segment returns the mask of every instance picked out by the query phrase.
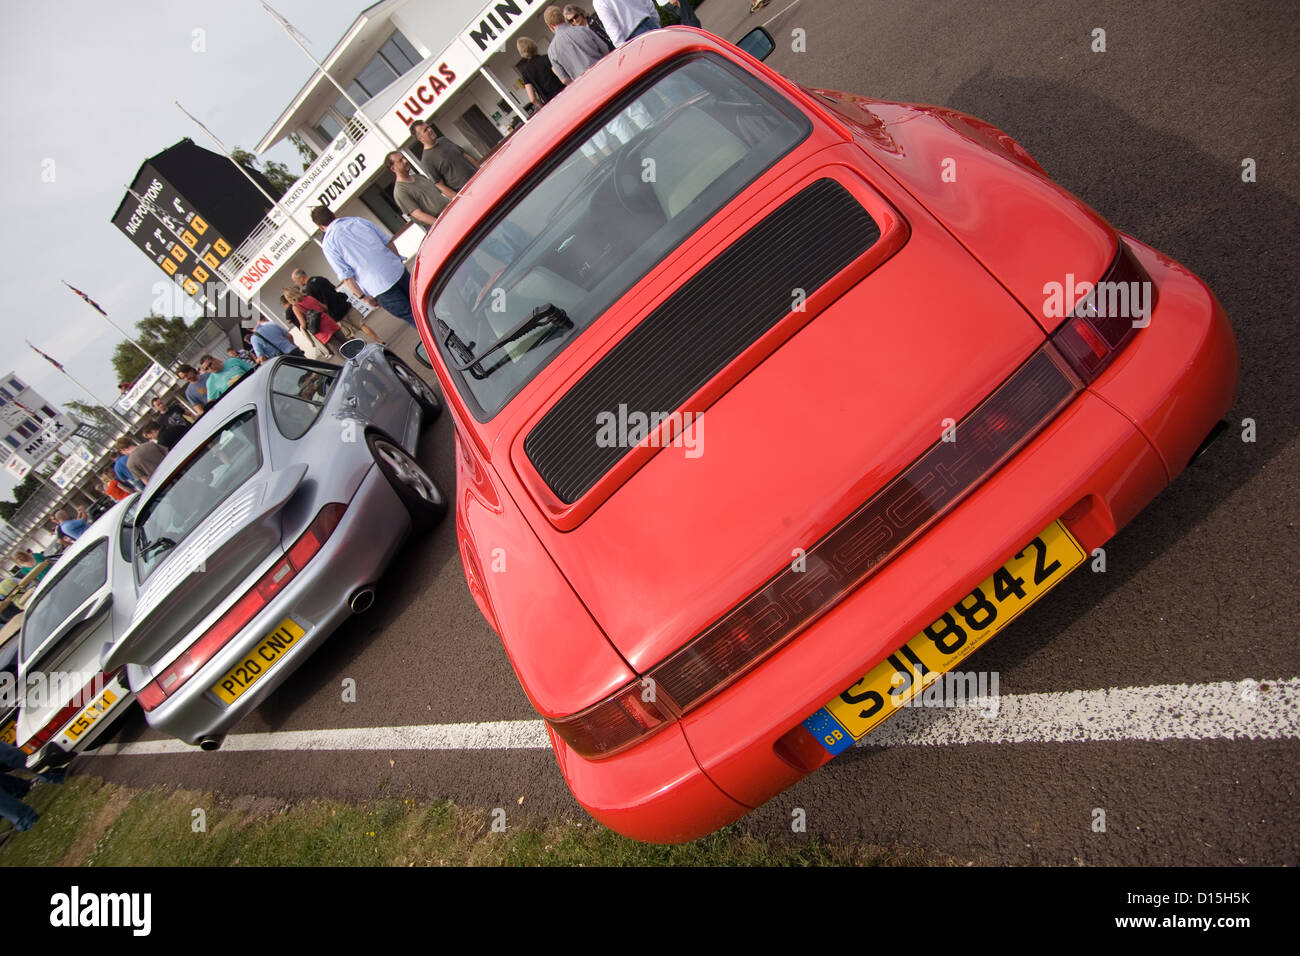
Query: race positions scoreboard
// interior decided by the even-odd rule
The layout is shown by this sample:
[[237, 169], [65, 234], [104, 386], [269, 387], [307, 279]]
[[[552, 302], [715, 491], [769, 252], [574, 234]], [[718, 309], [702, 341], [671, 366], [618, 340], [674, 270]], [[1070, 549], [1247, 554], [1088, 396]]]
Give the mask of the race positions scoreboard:
[[113, 220], [115, 225], [189, 295], [199, 299], [210, 281], [219, 281], [216, 268], [232, 252], [232, 244], [159, 173], [147, 162], [140, 171], [128, 194]]
[[[202, 301], [209, 290], [225, 288], [217, 269], [260, 223], [272, 205], [263, 193], [274, 194], [275, 187], [255, 170], [241, 170], [227, 157], [202, 148], [186, 138], [143, 162], [112, 218], [114, 225], [190, 296]], [[209, 305], [217, 306], [217, 296], [208, 293]]]

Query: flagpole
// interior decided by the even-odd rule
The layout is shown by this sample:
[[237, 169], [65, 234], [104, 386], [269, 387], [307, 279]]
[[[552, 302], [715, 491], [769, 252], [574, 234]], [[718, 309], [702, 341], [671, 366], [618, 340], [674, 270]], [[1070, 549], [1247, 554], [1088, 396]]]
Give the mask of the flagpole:
[[91, 399], [92, 404], [96, 405], [118, 421], [129, 432], [132, 427], [129, 421], [109, 407], [105, 405], [87, 388], [74, 377], [59, 363], [34, 345], [29, 340], [25, 340], [27, 345], [43, 357]]
[[258, 190], [278, 210], [301, 231], [309, 243], [313, 241], [313, 232], [308, 230], [291, 215], [281, 202], [270, 195], [256, 180], [247, 169], [237, 162], [218, 137], [200, 121], [186, 110], [178, 101], [173, 101], [175, 105], [209, 137], [218, 148]]
[[[166, 366], [160, 362], [135, 339], [113, 321], [105, 311], [87, 297], [88, 303], [94, 308], [132, 345], [153, 363], [157, 364], [167, 373]], [[67, 287], [80, 296], [85, 295], [65, 281], [60, 280]]]
[[324, 66], [307, 48], [302, 41], [306, 39], [288, 20], [271, 7], [267, 0], [260, 0], [262, 6], [283, 28], [287, 34], [293, 41], [313, 63], [317, 69], [348, 101], [369, 127], [377, 131], [393, 150], [400, 151], [414, 164], [418, 164], [417, 160], [412, 156], [389, 136], [378, 122], [371, 119], [343, 86], [339, 84]]

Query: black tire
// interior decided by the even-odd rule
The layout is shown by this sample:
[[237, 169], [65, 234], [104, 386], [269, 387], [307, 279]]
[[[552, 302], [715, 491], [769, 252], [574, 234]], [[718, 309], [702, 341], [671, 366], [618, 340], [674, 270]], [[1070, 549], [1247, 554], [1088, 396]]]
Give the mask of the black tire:
[[422, 410], [422, 425], [427, 426], [440, 415], [442, 408], [437, 392], [427, 383], [408, 365], [389, 353], [385, 353], [396, 376]]
[[448, 505], [446, 497], [415, 459], [396, 442], [379, 433], [369, 433], [367, 437], [367, 444], [377, 465], [410, 514], [414, 526], [418, 529], [430, 527], [446, 515]]

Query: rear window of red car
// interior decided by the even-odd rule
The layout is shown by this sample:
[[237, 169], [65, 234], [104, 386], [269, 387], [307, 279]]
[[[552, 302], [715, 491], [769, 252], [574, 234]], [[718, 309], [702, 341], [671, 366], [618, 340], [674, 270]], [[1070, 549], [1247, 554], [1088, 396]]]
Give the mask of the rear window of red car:
[[[492, 226], [480, 234], [434, 287], [428, 313], [445, 360], [458, 376], [462, 395], [481, 422], [492, 417], [563, 348], [720, 209], [810, 134], [811, 123], [794, 105], [750, 75], [716, 57], [705, 55], [686, 61], [621, 99], [594, 126], [589, 126]], [[533, 316], [531, 328], [519, 329]]]

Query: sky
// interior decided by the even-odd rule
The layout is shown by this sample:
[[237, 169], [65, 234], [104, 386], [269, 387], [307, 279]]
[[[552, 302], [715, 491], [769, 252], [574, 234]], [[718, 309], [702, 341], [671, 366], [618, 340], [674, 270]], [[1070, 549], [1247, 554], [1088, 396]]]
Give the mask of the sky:
[[[205, 148], [217, 148], [172, 102], [177, 100], [229, 147], [253, 148], [308, 79], [315, 67], [256, 0], [116, 0], [110, 3], [70, 0], [57, 4], [8, 4], [0, 45], [0, 65], [5, 81], [5, 116], [10, 138], [0, 156], [0, 177], [7, 220], [0, 232], [0, 317], [5, 355], [0, 357], [0, 376], [11, 371], [55, 404], [89, 400], [82, 391], [23, 343], [27, 339], [57, 360], [103, 404], [116, 400], [118, 392], [109, 356], [123, 337], [100, 315], [64, 287], [61, 279], [89, 294], [126, 331], [147, 314], [170, 280], [109, 221], [142, 161], [187, 137]], [[273, 6], [310, 40], [309, 49], [322, 59], [371, 0], [271, 0]], [[286, 142], [266, 154], [298, 173], [303, 166]], [[14, 483], [0, 467], [0, 498], [8, 497]]]

